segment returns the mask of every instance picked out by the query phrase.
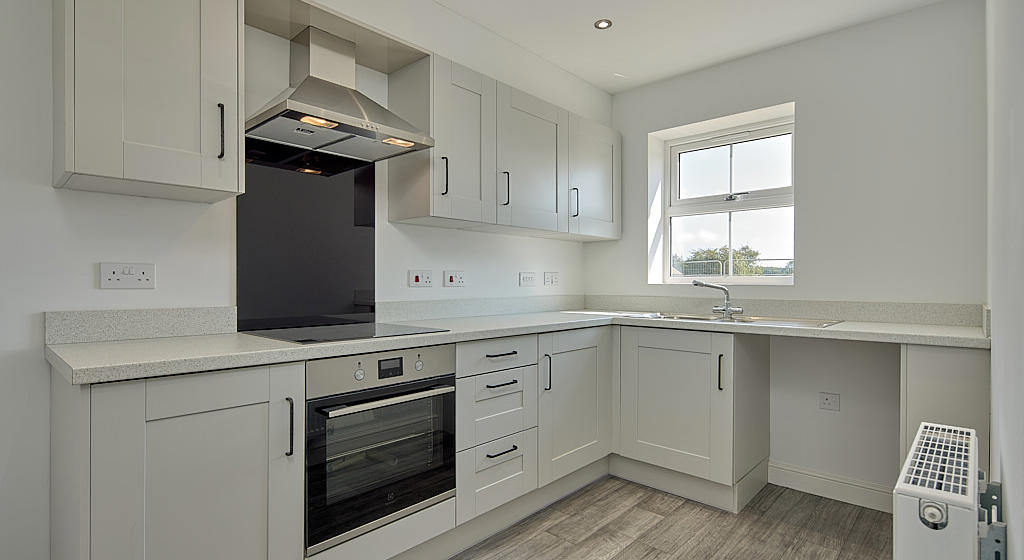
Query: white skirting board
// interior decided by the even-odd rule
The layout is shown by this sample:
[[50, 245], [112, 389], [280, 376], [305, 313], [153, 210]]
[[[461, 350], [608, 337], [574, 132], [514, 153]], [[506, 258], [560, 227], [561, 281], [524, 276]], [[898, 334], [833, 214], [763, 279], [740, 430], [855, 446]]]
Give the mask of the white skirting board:
[[768, 482], [780, 486], [888, 513], [892, 512], [893, 499], [892, 488], [874, 483], [845, 478], [838, 475], [816, 472], [792, 465], [770, 461], [768, 465]]

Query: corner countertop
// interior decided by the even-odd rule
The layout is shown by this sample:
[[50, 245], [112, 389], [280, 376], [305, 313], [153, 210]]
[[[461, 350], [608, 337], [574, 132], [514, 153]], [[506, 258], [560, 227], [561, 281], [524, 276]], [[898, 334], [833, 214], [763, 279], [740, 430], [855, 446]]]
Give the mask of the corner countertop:
[[639, 317], [639, 313], [587, 311], [554, 312], [412, 321], [401, 324], [449, 329], [445, 332], [303, 345], [239, 333], [101, 342], [46, 345], [45, 352], [47, 361], [72, 384], [90, 384], [283, 363], [484, 339], [608, 325], [619, 325], [733, 333], [927, 345], [990, 349], [990, 341], [979, 327], [857, 322], [845, 322], [825, 328], [788, 327]]

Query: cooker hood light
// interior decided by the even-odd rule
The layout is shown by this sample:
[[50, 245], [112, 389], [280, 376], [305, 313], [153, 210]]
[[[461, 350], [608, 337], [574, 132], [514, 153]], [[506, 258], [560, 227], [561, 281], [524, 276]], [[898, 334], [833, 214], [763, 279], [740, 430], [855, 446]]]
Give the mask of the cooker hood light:
[[415, 146], [415, 143], [397, 138], [390, 137], [381, 141], [384, 143], [397, 146], [399, 147], [408, 148]]
[[316, 117], [309, 115], [305, 115], [299, 119], [301, 122], [315, 126], [331, 129], [337, 127], [339, 123], [327, 120], [322, 118]]

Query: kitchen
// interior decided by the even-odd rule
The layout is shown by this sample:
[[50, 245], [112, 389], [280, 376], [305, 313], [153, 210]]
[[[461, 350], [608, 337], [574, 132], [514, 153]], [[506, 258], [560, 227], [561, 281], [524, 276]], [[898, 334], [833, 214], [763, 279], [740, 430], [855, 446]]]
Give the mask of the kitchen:
[[[586, 505], [575, 491], [674, 496], [725, 528], [767, 505], [762, 492], [781, 492], [847, 513], [839, 525], [854, 535], [858, 519], [890, 519], [894, 484], [920, 420], [970, 426], [979, 435], [978, 466], [1004, 485], [1010, 558], [1018, 557], [1022, 417], [1011, 405], [1019, 394], [1020, 296], [1012, 278], [1020, 269], [1019, 124], [1018, 5], [1006, 1], [880, 2], [859, 12], [797, 6], [802, 13], [771, 38], [734, 13], [704, 13], [722, 26], [680, 22], [695, 40], [670, 57], [673, 42], [646, 31], [670, 5], [654, 2], [631, 9], [570, 3], [543, 22], [520, 23], [514, 7], [471, 2], [202, 2], [224, 26], [208, 37], [185, 26], [132, 26], [80, 2], [19, 3], [3, 25], [3, 69], [9, 76], [2, 170], [5, 256], [3, 436], [0, 447], [0, 545], [3, 558], [232, 557], [363, 557], [441, 558], [513, 544], [488, 538], [500, 531], [562, 558], [608, 534], [574, 528], [564, 519], [532, 534], [507, 528]], [[372, 415], [346, 401], [314, 402], [349, 390], [310, 391], [317, 367], [331, 369], [326, 378], [373, 381], [381, 399], [396, 398], [389, 387], [426, 378], [431, 421], [446, 426], [438, 435], [446, 498], [392, 521], [391, 512], [313, 543], [307, 504], [313, 418], [329, 427]], [[790, 245], [775, 273], [743, 278], [691, 270], [671, 260], [672, 225], [692, 218], [671, 182], [671, 141], [755, 121], [791, 129], [790, 181], [769, 193], [728, 187], [748, 213], [789, 206]], [[295, 40], [309, 26], [356, 45], [348, 85], [424, 133], [435, 145], [376, 163], [370, 176], [305, 177], [284, 169], [246, 163], [248, 121], [290, 85]], [[271, 184], [352, 179], [344, 195], [363, 217], [345, 245], [372, 249], [375, 259], [346, 268], [292, 242], [310, 231], [250, 214]], [[351, 308], [297, 309], [289, 318], [330, 315], [334, 328], [371, 315], [378, 324], [447, 331], [332, 343], [301, 333], [302, 344], [247, 334], [246, 320], [283, 316], [254, 304], [343, 296]], [[668, 540], [665, 524], [607, 533], [630, 536], [579, 556], [612, 558], [647, 547], [682, 557], [711, 557], [685, 549], [692, 525]], [[783, 554], [840, 557], [844, 543], [810, 531], [784, 542]], [[230, 454], [212, 453], [220, 436], [259, 469], [231, 478]], [[181, 13], [140, 3], [123, 17], [172, 22]], [[119, 274], [137, 282], [149, 272], [153, 290], [104, 289], [102, 282]], [[824, 328], [742, 321], [742, 317], [842, 321]], [[711, 321], [713, 306], [744, 307], [738, 321]], [[678, 519], [632, 505], [624, 519]], [[731, 303], [719, 291], [687, 285], [695, 279], [729, 286]], [[316, 75], [319, 42], [309, 39], [307, 73]], [[536, 190], [541, 168], [552, 174], [557, 190]], [[520, 403], [488, 424], [488, 405]], [[892, 544], [891, 525], [875, 522], [873, 535]], [[209, 48], [220, 66], [188, 64]], [[123, 33], [135, 56], [103, 38]], [[177, 549], [172, 537], [183, 533], [197, 550]], [[323, 328], [307, 320], [268, 328]], [[603, 191], [580, 186], [592, 170]], [[146, 526], [132, 537], [123, 531], [144, 517]], [[405, 459], [383, 454], [373, 469]], [[474, 400], [476, 391], [495, 391], [501, 398]], [[173, 57], [167, 44], [193, 45]], [[180, 118], [194, 103], [201, 116]]]

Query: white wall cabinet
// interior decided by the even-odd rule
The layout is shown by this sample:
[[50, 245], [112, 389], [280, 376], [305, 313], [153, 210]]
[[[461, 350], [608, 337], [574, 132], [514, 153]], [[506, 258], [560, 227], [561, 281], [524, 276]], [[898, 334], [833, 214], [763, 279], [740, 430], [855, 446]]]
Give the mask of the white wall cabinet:
[[539, 378], [538, 455], [538, 479], [540, 486], [549, 483], [606, 456], [611, 450], [612, 426], [612, 368], [611, 327], [590, 328], [543, 334], [539, 336], [540, 372]]
[[498, 84], [497, 116], [498, 224], [554, 232], [568, 232], [567, 190], [568, 178], [568, 111], [504, 84]]
[[[295, 559], [303, 558], [304, 402], [304, 364], [298, 363], [92, 386], [89, 390], [90, 438], [88, 457], [56, 457], [57, 461], [87, 461], [89, 490], [87, 550], [58, 545], [62, 553], [54, 558], [122, 560], [145, 558], [151, 560], [190, 558]], [[70, 533], [54, 537], [76, 540]]]
[[389, 213], [392, 220], [446, 227], [463, 227], [481, 224], [494, 224], [496, 219], [495, 194], [495, 167], [496, 81], [437, 55], [424, 58], [392, 74], [389, 79], [389, 107], [424, 130], [429, 130], [435, 140], [434, 149], [402, 156], [389, 162]]
[[436, 141], [434, 148], [388, 160], [389, 219], [393, 222], [588, 241], [619, 238], [621, 229], [620, 136], [611, 129], [575, 116], [556, 106], [434, 54], [388, 75], [388, 107], [417, 127], [430, 132]]
[[582, 238], [603, 239], [618, 239], [621, 235], [621, 135], [612, 129], [575, 115], [569, 115], [569, 145], [568, 174], [569, 196], [569, 233]]
[[54, 183], [57, 187], [193, 201], [211, 202], [236, 196], [243, 191], [242, 78], [243, 7], [241, 0], [192, 0], [171, 2], [152, 0], [86, 2], [73, 0], [55, 1], [55, 116]]
[[767, 337], [662, 329], [623, 327], [621, 332], [620, 453], [627, 457], [726, 485], [732, 486], [769, 457], [769, 345]]

